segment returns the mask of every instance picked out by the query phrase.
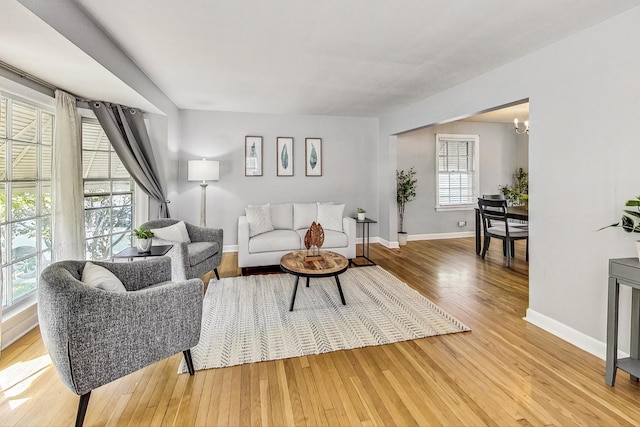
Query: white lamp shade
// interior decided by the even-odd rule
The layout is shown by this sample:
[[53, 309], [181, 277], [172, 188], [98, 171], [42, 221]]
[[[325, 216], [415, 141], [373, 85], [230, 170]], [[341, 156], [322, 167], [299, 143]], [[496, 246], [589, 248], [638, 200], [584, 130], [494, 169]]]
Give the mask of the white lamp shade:
[[192, 160], [188, 161], [188, 181], [215, 181], [219, 180], [219, 161], [206, 160], [202, 159], [203, 160]]

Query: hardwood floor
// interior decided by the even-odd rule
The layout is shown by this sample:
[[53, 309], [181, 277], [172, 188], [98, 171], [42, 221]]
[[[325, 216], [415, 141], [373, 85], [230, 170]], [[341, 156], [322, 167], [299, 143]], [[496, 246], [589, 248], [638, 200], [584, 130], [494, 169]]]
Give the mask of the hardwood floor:
[[[473, 331], [380, 346], [196, 372], [194, 377], [176, 374], [181, 355], [174, 356], [93, 391], [84, 425], [262, 426], [305, 425], [309, 426], [432, 425], [466, 426], [471, 425], [640, 425], [640, 387], [621, 372], [614, 388], [604, 383], [604, 362], [524, 321], [528, 295], [528, 264], [523, 260], [524, 246], [517, 246], [517, 256], [510, 269], [505, 268], [500, 245], [495, 243], [484, 261], [475, 254], [473, 239], [408, 242], [407, 246], [392, 251], [374, 243], [371, 247], [371, 258], [469, 326]], [[0, 425], [73, 425], [78, 398], [62, 384], [52, 366], [36, 329], [2, 352], [0, 360]], [[236, 254], [225, 254], [220, 271], [222, 278], [239, 274]]]

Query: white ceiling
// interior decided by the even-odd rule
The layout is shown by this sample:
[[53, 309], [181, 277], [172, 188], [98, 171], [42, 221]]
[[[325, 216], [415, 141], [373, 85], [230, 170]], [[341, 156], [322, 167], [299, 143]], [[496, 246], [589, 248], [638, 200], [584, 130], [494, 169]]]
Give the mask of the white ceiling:
[[[179, 108], [248, 112], [361, 116], [374, 116], [410, 104], [568, 36], [625, 10], [640, 4], [640, 0], [539, 0], [531, 1], [495, 0], [347, 0], [272, 0], [268, 1], [206, 0], [112, 0], [106, 1], [76, 0]], [[38, 67], [22, 58], [17, 65], [13, 59], [28, 47], [20, 44], [11, 49], [0, 41], [0, 60], [19, 66], [25, 63], [26, 71], [51, 82], [50, 69], [56, 69], [56, 59], [45, 55]], [[51, 81], [85, 97], [87, 91], [101, 92], [100, 83], [73, 90], [75, 83], [69, 75], [66, 82]], [[32, 56], [39, 49], [51, 50], [52, 37], [43, 33], [31, 42]], [[11, 0], [0, 0], [0, 40], [5, 38], [4, 21], [12, 21], [5, 12], [4, 3]], [[110, 100], [121, 92], [113, 89], [92, 98]], [[11, 32], [28, 35], [33, 22], [25, 28], [11, 28]]]

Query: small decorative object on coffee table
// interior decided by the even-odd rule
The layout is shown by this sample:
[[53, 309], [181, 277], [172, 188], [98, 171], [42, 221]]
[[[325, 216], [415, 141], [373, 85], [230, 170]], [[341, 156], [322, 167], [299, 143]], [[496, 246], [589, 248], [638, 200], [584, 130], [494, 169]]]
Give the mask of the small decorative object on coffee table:
[[322, 227], [319, 223], [313, 222], [308, 231], [306, 232], [304, 240], [304, 244], [307, 250], [305, 261], [321, 260], [320, 249], [324, 242], [324, 231]]
[[305, 256], [306, 251], [302, 250], [289, 253], [282, 257], [280, 264], [281, 269], [285, 272], [295, 276], [294, 288], [291, 299], [289, 311], [293, 311], [299, 280], [300, 277], [307, 277], [306, 286], [309, 287], [310, 278], [334, 277], [341, 299], [342, 304], [346, 305], [344, 296], [338, 276], [348, 269], [349, 262], [345, 256], [329, 251], [320, 251], [318, 260], [308, 261]]
[[137, 243], [136, 244], [138, 251], [142, 253], [149, 252], [152, 246], [152, 242], [153, 234], [150, 230], [145, 228], [142, 226], [134, 230], [134, 233], [137, 239]]

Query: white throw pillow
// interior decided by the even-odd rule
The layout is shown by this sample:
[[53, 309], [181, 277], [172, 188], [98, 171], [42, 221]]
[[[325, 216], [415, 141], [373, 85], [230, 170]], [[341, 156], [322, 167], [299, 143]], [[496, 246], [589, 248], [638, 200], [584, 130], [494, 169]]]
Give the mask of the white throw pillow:
[[190, 243], [191, 241], [185, 225], [184, 220], [170, 226], [150, 230], [154, 235], [154, 237], [165, 240], [174, 242], [183, 243]]
[[93, 262], [86, 262], [81, 279], [82, 282], [90, 286], [112, 292], [126, 292], [126, 289], [120, 280], [111, 272], [105, 268], [92, 263]]
[[271, 211], [270, 209], [271, 218], [274, 229], [281, 229], [292, 230], [293, 224], [293, 203], [282, 203], [280, 204], [275, 204], [271, 205]]
[[271, 231], [275, 230], [274, 229], [271, 219], [271, 211], [270, 204], [269, 203], [259, 206], [255, 206], [249, 205], [245, 210], [249, 227], [249, 236], [251, 237]]
[[331, 230], [343, 232], [343, 215], [345, 204], [336, 204], [318, 203], [317, 223], [318, 223], [326, 230]]
[[317, 203], [294, 203], [293, 212], [293, 229], [296, 230], [303, 229], [307, 229], [311, 226], [312, 222], [317, 221]]

